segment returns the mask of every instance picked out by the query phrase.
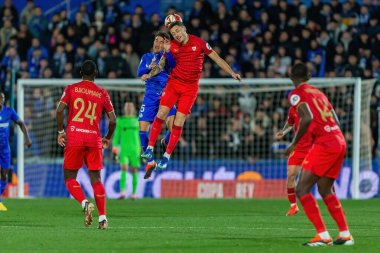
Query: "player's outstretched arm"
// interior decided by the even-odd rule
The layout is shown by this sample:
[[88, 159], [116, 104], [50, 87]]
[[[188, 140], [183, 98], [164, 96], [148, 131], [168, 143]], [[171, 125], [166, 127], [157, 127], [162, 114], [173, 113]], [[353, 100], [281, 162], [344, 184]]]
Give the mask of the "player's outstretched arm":
[[66, 138], [66, 133], [65, 133], [63, 125], [64, 121], [64, 109], [65, 109], [67, 105], [64, 103], [60, 102], [57, 108], [56, 113], [56, 119], [57, 123], [58, 133], [57, 141], [60, 146], [63, 147], [65, 146]]
[[300, 103], [297, 109], [298, 114], [300, 118], [299, 124], [299, 128], [292, 142], [289, 146], [285, 152], [286, 155], [290, 155], [291, 152], [295, 149], [296, 145], [303, 136], [307, 131], [313, 119], [313, 115], [307, 103]]
[[108, 148], [110, 144], [110, 141], [112, 137], [116, 127], [116, 116], [114, 112], [114, 111], [106, 113], [109, 119], [108, 130], [108, 131], [106, 135], [103, 139], [102, 142], [103, 148]]
[[23, 121], [19, 119], [17, 122], [17, 123], [19, 126], [25, 137], [25, 144], [28, 148], [32, 146], [32, 141], [30, 139], [28, 131]]
[[211, 51], [213, 52], [208, 55], [220, 68], [221, 68], [229, 74], [235, 79], [240, 81], [241, 79], [241, 78], [240, 74], [234, 72], [226, 61], [221, 58], [215, 51]]

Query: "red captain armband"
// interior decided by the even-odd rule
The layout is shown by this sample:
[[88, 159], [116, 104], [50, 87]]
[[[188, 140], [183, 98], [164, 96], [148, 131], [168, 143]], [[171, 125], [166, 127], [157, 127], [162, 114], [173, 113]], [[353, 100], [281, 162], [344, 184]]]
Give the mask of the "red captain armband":
[[117, 148], [115, 147], [112, 148], [112, 153], [115, 154], [117, 154]]

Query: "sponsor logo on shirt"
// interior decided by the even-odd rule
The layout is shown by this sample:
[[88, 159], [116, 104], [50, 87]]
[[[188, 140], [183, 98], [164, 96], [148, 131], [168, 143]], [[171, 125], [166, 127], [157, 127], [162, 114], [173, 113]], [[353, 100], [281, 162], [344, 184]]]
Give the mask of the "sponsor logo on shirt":
[[326, 131], [327, 132], [336, 131], [334, 130], [339, 130], [339, 127], [336, 125], [332, 127], [331, 127], [327, 125], [324, 127], [325, 132]]
[[7, 122], [5, 123], [0, 123], [0, 128], [7, 128], [9, 125], [9, 123]]
[[75, 126], [71, 126], [70, 129], [72, 132], [75, 130]]
[[78, 132], [90, 134], [97, 134], [97, 132], [93, 130], [83, 129], [77, 128], [76, 127], [75, 132]]
[[290, 102], [292, 106], [293, 106], [297, 105], [300, 101], [300, 97], [298, 95], [294, 94], [290, 97]]
[[196, 51], [196, 46], [193, 46], [192, 49], [194, 51]]

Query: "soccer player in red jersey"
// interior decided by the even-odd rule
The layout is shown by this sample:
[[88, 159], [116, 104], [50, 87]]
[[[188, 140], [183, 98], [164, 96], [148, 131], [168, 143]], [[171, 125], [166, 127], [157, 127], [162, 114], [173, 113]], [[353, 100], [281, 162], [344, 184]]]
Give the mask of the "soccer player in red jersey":
[[[162, 159], [158, 164], [157, 167], [164, 170], [167, 166], [171, 155], [182, 134], [182, 129], [187, 116], [190, 112], [198, 93], [200, 79], [205, 55], [209, 56], [215, 63], [237, 80], [241, 80], [240, 75], [234, 72], [228, 64], [212, 49], [210, 45], [198, 37], [187, 33], [183, 23], [178, 21], [170, 24], [169, 31], [174, 39], [169, 42], [165, 43], [165, 57], [174, 57], [176, 64], [169, 76], [167, 85], [163, 92], [160, 103], [160, 107], [152, 126], [149, 140], [148, 147], [142, 155], [142, 158], [150, 159], [153, 155], [153, 151], [155, 144], [162, 129], [163, 123], [172, 107], [177, 104], [177, 111], [175, 118], [171, 136], [167, 147]], [[152, 168], [147, 171], [147, 179], [155, 168]]]
[[[302, 163], [305, 157], [312, 145], [312, 137], [307, 132], [300, 140], [297, 144], [295, 149], [289, 156], [287, 164], [287, 191], [288, 199], [291, 205], [286, 215], [287, 216], [292, 216], [298, 213], [299, 211], [296, 200], [295, 187], [295, 179], [297, 174], [301, 168]], [[288, 114], [288, 118], [283, 129], [276, 134], [276, 138], [281, 139], [288, 132], [292, 129], [297, 132], [299, 125], [299, 118], [295, 108], [291, 107]]]
[[[106, 216], [106, 193], [100, 177], [100, 171], [103, 167], [102, 160], [102, 148], [108, 148], [116, 125], [116, 116], [109, 96], [107, 92], [95, 84], [94, 80], [97, 74], [97, 66], [92, 60], [86, 60], [81, 67], [81, 71], [82, 81], [66, 87], [57, 109], [58, 141], [59, 145], [65, 148], [63, 165], [64, 171], [64, 178], [66, 186], [71, 195], [81, 204], [84, 212], [84, 225], [88, 227], [92, 224], [92, 213], [94, 209], [94, 205], [87, 200], [80, 185], [76, 180], [78, 170], [85, 164], [89, 171], [90, 178], [99, 215], [99, 229], [105, 229], [109, 226]], [[104, 110], [109, 118], [108, 132], [102, 140], [99, 128], [100, 120]], [[67, 134], [64, 129], [64, 109], [68, 106]]]
[[[340, 202], [332, 192], [332, 188], [334, 181], [338, 176], [343, 163], [346, 150], [346, 143], [339, 126], [339, 122], [335, 112], [332, 106], [324, 93], [306, 82], [310, 79], [311, 75], [306, 65], [302, 63], [298, 63], [292, 67], [290, 77], [296, 87], [289, 95], [289, 99], [291, 106], [295, 108], [300, 119], [299, 124], [299, 128], [293, 141], [286, 150], [287, 156], [294, 151], [301, 138], [308, 132], [313, 136], [313, 145], [307, 154], [302, 164], [302, 171], [296, 189], [296, 194], [300, 201], [307, 216], [316, 229], [317, 235], [309, 241], [303, 244], [307, 246], [325, 246], [333, 243], [335, 245], [354, 245], [354, 240], [348, 228], [344, 211]], [[333, 242], [327, 230], [323, 220], [317, 203], [310, 191], [314, 184], [317, 184], [319, 193], [327, 207], [330, 214], [337, 224], [339, 229], [339, 236]]]

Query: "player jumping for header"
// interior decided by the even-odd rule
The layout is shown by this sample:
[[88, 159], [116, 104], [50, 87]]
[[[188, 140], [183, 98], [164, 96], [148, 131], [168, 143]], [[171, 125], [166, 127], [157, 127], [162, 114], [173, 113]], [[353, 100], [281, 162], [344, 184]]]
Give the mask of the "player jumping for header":
[[204, 58], [206, 54], [219, 66], [236, 80], [241, 80], [240, 75], [234, 72], [231, 68], [211, 47], [208, 43], [196, 36], [188, 34], [183, 23], [178, 21], [170, 24], [169, 30], [174, 39], [169, 43], [165, 43], [165, 52], [164, 57], [169, 58], [174, 57], [176, 64], [169, 77], [168, 83], [161, 97], [160, 107], [152, 126], [148, 146], [141, 158], [152, 159], [154, 147], [162, 128], [163, 123], [172, 107], [176, 104], [177, 108], [173, 128], [168, 145], [162, 159], [157, 166], [160, 170], [167, 168], [170, 157], [182, 134], [182, 129], [187, 116], [190, 112], [198, 93], [199, 86], [199, 82], [201, 75]]
[[[175, 60], [171, 57], [162, 57], [164, 53], [164, 41], [170, 39], [170, 37], [167, 33], [159, 31], [161, 32], [156, 33], [153, 45], [153, 52], [144, 54], [142, 57], [137, 73], [145, 83], [146, 87], [145, 93], [139, 113], [139, 132], [142, 150], [145, 152], [148, 145], [149, 138], [148, 133], [149, 128], [155, 117], [159, 109], [160, 101], [163, 89], [164, 89], [167, 83], [170, 71], [175, 65]], [[174, 119], [174, 115], [176, 114], [176, 108], [174, 105], [169, 111], [166, 123], [169, 130], [161, 141], [162, 145], [166, 147], [169, 141]], [[149, 178], [153, 169], [157, 166], [152, 156], [147, 162], [145, 179]]]

